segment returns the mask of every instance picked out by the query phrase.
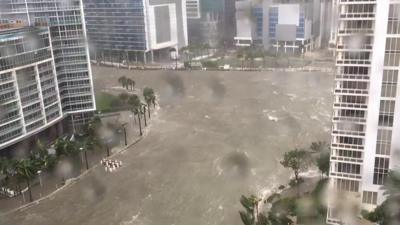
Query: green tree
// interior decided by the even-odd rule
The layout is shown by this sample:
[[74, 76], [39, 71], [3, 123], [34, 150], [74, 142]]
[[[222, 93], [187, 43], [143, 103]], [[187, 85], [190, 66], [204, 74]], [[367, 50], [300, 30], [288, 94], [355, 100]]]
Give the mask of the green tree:
[[55, 141], [55, 145], [56, 154], [58, 157], [69, 156], [73, 156], [79, 153], [79, 148], [77, 144], [75, 142], [63, 139], [64, 138], [59, 138]]
[[155, 100], [155, 96], [154, 91], [152, 88], [146, 87], [143, 90], [143, 96], [145, 101], [147, 105], [148, 111], [148, 115], [149, 119], [151, 117], [150, 106], [153, 101], [154, 98]]
[[324, 151], [329, 150], [329, 146], [326, 142], [322, 141], [317, 141], [319, 142], [312, 142], [310, 147], [311, 151], [315, 152], [319, 152], [319, 153]]
[[142, 105], [140, 100], [138, 96], [135, 94], [133, 94], [129, 97], [128, 102], [129, 106], [131, 107], [131, 111], [138, 117], [139, 129], [140, 135], [143, 135], [141, 125], [141, 118], [140, 120], [142, 110], [141, 109]]
[[39, 140], [38, 140], [36, 145], [37, 149], [35, 152], [30, 152], [30, 156], [29, 158], [36, 169], [41, 170], [53, 168], [54, 164], [55, 166], [56, 161], [55, 157], [49, 154], [47, 150], [45, 145]]
[[36, 175], [37, 169], [30, 159], [24, 159], [22, 160], [17, 161], [16, 167], [17, 175], [24, 179], [26, 182], [29, 194], [29, 200], [33, 202], [33, 198], [31, 188], [31, 179]]
[[330, 162], [330, 152], [328, 151], [325, 151], [321, 152], [316, 160], [316, 164], [321, 173], [322, 177], [329, 174]]
[[400, 210], [399, 212], [400, 204], [400, 169], [395, 171], [390, 171], [386, 178], [385, 183], [383, 187], [386, 200], [372, 212], [364, 212], [362, 213], [365, 218], [371, 221], [381, 225], [389, 225], [398, 224], [400, 221]]
[[93, 116], [89, 121], [87, 125], [87, 132], [88, 136], [95, 137], [97, 135], [97, 131], [99, 130], [102, 125], [102, 122], [100, 117], [98, 116]]
[[123, 76], [119, 78], [118, 81], [121, 85], [122, 87], [128, 89], [127, 80], [128, 79], [124, 76]]
[[295, 182], [298, 184], [300, 180], [299, 173], [307, 169], [309, 165], [309, 159], [308, 161], [309, 156], [306, 151], [305, 151], [301, 149], [296, 149], [285, 153], [283, 159], [280, 163], [286, 168], [290, 168], [294, 173], [295, 177]]
[[244, 225], [268, 225], [269, 223], [267, 217], [261, 213], [258, 212], [258, 203], [262, 200], [256, 197], [257, 196], [252, 195], [249, 197], [242, 195], [240, 199], [240, 202], [244, 209], [245, 210], [240, 210], [239, 213], [241, 219]]
[[125, 102], [129, 99], [129, 95], [126, 93], [122, 93], [118, 95], [120, 96], [119, 97], [122, 102], [127, 103]]

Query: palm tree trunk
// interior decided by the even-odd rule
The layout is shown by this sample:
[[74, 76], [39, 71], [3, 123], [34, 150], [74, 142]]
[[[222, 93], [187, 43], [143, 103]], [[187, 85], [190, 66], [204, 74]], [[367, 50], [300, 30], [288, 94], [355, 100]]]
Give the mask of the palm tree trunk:
[[150, 120], [151, 115], [150, 108], [150, 104], [146, 104], [148, 105], [148, 116]]
[[147, 108], [143, 107], [144, 112], [143, 115], [145, 126], [147, 126], [146, 113], [146, 109]]
[[139, 111], [137, 115], [138, 115], [138, 118], [139, 128], [140, 136], [142, 136], [143, 135], [141, 126], [140, 113]]
[[30, 178], [26, 179], [28, 191], [29, 191], [29, 199], [31, 203], [33, 200], [31, 188], [29, 179]]

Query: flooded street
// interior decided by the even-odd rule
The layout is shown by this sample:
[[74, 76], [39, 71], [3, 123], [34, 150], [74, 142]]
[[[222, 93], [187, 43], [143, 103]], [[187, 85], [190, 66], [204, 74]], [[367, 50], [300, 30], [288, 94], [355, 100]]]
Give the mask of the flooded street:
[[118, 87], [117, 78], [124, 75], [135, 80], [137, 89], [147, 86], [154, 88], [159, 98], [160, 110], [152, 120], [148, 135], [141, 141], [115, 158], [124, 162], [123, 167], [112, 173], [106, 173], [103, 168], [97, 167], [77, 183], [35, 206], [4, 216], [0, 217], [0, 225], [56, 225], [192, 225], [242, 225], [238, 212], [240, 208], [239, 197], [244, 194], [262, 193], [287, 182], [291, 173], [278, 163], [284, 152], [294, 148], [308, 147], [312, 141], [324, 140], [329, 142], [331, 124], [333, 75], [321, 73], [246, 72], [172, 71], [132, 71], [107, 68], [93, 67], [96, 92], [100, 92], [106, 87]]

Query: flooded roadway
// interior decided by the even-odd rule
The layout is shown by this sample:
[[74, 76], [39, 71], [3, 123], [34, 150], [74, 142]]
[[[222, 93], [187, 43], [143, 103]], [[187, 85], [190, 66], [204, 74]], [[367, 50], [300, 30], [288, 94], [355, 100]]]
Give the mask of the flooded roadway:
[[153, 120], [149, 133], [143, 140], [115, 158], [123, 161], [124, 166], [113, 173], [106, 173], [103, 168], [97, 168], [78, 182], [57, 194], [53, 197], [23, 211], [19, 211], [0, 218], [0, 225], [127, 225], [241, 225], [238, 211], [240, 207], [239, 199], [242, 194], [261, 193], [287, 182], [290, 173], [279, 165], [279, 160], [283, 153], [296, 147], [307, 147], [312, 141], [329, 140], [329, 132], [331, 124], [333, 75], [319, 73], [226, 72], [216, 72], [132, 71], [93, 67], [96, 91], [100, 91], [106, 87], [118, 86], [117, 79], [122, 75], [128, 76], [135, 80], [137, 88], [148, 86], [153, 87], [159, 95], [160, 110]]

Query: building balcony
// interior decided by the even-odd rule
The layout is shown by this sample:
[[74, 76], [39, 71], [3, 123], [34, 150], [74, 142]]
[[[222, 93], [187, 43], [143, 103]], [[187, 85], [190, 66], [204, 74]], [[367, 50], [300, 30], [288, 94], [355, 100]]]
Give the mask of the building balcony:
[[347, 103], [339, 102], [335, 102], [334, 105], [334, 109], [367, 109], [368, 107], [366, 103], [362, 104], [364, 103]]
[[366, 118], [352, 117], [335, 116], [334, 116], [332, 120], [334, 122], [349, 122], [353, 123], [351, 122], [358, 123], [366, 123]]
[[377, 0], [339, 0], [339, 5], [346, 4], [369, 4], [376, 3]]
[[366, 88], [365, 90], [359, 89], [335, 89], [334, 92], [336, 94], [347, 94], [345, 95], [349, 94], [360, 95], [366, 96], [370, 93], [369, 92]]
[[331, 171], [333, 172], [330, 172], [329, 176], [340, 178], [350, 178], [354, 179], [361, 180], [362, 176], [360, 174], [344, 173], [337, 172]]
[[360, 158], [344, 157], [338, 156], [331, 156], [331, 161], [342, 162], [348, 162], [356, 164], [362, 164], [364, 159]]
[[365, 137], [365, 131], [357, 131], [341, 130], [337, 130], [333, 129], [332, 132], [333, 135], [341, 135], [348, 136], [361, 137]]
[[370, 76], [369, 75], [349, 74], [336, 74], [335, 79], [335, 81], [345, 81], [343, 80], [349, 81], [353, 81], [366, 80], [370, 80]]
[[373, 35], [374, 31], [374, 29], [372, 28], [366, 29], [368, 28], [358, 28], [352, 29], [348, 28], [350, 29], [339, 29], [338, 32], [338, 36], [343, 35], [353, 35], [358, 34], [369, 35]]
[[332, 150], [336, 149], [351, 150], [356, 150], [360, 151], [364, 150], [364, 146], [363, 145], [359, 145], [343, 143], [332, 143], [331, 146]]
[[336, 64], [337, 66], [344, 65], [369, 65], [371, 64], [371, 60], [369, 59], [338, 59], [336, 60]]
[[373, 48], [373, 45], [371, 44], [362, 44], [357, 46], [357, 49], [354, 48], [350, 46], [346, 43], [338, 42], [337, 45], [336, 50], [339, 51], [348, 51], [350, 52], [355, 51], [359, 52], [362, 51], [367, 52], [371, 52]]
[[341, 13], [339, 17], [339, 20], [361, 20], [359, 19], [367, 20], [371, 20], [375, 19], [375, 12], [367, 12], [351, 13], [345, 12], [347, 13]]
[[14, 101], [17, 101], [18, 100], [15, 95], [14, 96], [10, 96], [6, 98], [2, 99], [0, 99], [0, 104], [5, 105]]

